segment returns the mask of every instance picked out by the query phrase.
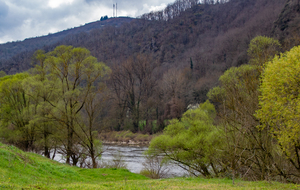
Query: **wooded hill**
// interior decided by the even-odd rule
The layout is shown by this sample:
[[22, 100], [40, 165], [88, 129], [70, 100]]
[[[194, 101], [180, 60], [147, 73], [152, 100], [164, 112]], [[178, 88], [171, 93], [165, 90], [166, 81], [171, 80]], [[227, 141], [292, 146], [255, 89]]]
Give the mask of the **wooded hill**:
[[[297, 1], [285, 0], [240, 0], [220, 1], [213, 3], [209, 1], [185, 0], [178, 0], [161, 11], [145, 14], [136, 19], [126, 18], [113, 18], [88, 24], [84, 26], [41, 37], [29, 39], [23, 41], [4, 44], [0, 46], [1, 61], [1, 69], [7, 73], [12, 74], [28, 70], [33, 65], [32, 57], [35, 50], [42, 49], [46, 52], [52, 51], [57, 45], [71, 45], [75, 47], [84, 47], [91, 51], [91, 55], [112, 68], [111, 80], [107, 84], [115, 96], [130, 97], [116, 88], [117, 82], [125, 80], [124, 70], [131, 70], [137, 76], [138, 72], [144, 71], [149, 73], [147, 85], [140, 85], [139, 93], [139, 97], [145, 106], [141, 112], [139, 120], [162, 120], [179, 117], [186, 110], [188, 105], [203, 102], [207, 99], [206, 95], [209, 90], [218, 84], [218, 79], [221, 74], [232, 66], [237, 66], [248, 63], [247, 51], [250, 40], [259, 35], [274, 37], [280, 39], [283, 44], [283, 50], [288, 49], [298, 43], [297, 39], [298, 5]], [[124, 117], [127, 109], [131, 110], [137, 105], [130, 105], [131, 100], [119, 97], [123, 103], [116, 103], [116, 110], [123, 110], [122, 115], [117, 117], [110, 112], [104, 113], [114, 118]], [[109, 125], [122, 130], [124, 121], [116, 125]], [[119, 87], [130, 88], [125, 84], [118, 84]], [[149, 106], [153, 111], [148, 114]], [[138, 69], [133, 67], [141, 63]]]
[[[114, 65], [120, 65], [130, 58], [140, 54], [147, 55], [155, 64], [153, 75], [156, 84], [161, 84], [159, 89], [167, 89], [161, 85], [177, 80], [176, 85], [167, 92], [163, 92], [163, 109], [156, 115], [174, 115], [171, 117], [179, 117], [189, 104], [205, 102], [208, 90], [217, 85], [219, 76], [230, 67], [244, 64], [248, 62], [247, 50], [250, 40], [259, 35], [268, 36], [278, 38], [285, 43], [284, 50], [296, 45], [297, 40], [286, 40], [295, 37], [298, 19], [298, 5], [296, 1], [274, 0], [237, 0], [223, 1], [213, 4], [209, 1], [200, 2], [196, 0], [178, 0], [161, 11], [145, 14], [136, 19], [128, 18], [111, 18], [103, 21], [99, 21], [51, 35], [29, 39], [23, 41], [4, 44], [0, 45], [0, 55], [1, 69], [10, 75], [27, 70], [33, 66], [32, 57], [35, 50], [42, 49], [46, 52], [52, 51], [57, 45], [71, 45], [75, 47], [84, 47], [91, 51], [91, 55], [110, 67]], [[173, 114], [165, 112], [168, 103], [177, 107]], [[113, 76], [117, 69], [113, 69]]]
[[50, 33], [47, 35], [38, 37], [28, 38], [23, 41], [11, 42], [6, 43], [0, 45], [0, 53], [1, 59], [0, 57], [0, 62], [11, 59], [13, 57], [19, 54], [20, 55], [26, 53], [32, 56], [32, 52], [36, 51], [37, 49], [41, 49], [46, 46], [52, 45], [57, 43], [63, 39], [67, 36], [77, 34], [83, 32], [87, 32], [87, 33], [94, 29], [100, 29], [103, 27], [107, 26], [111, 26], [118, 27], [124, 23], [129, 22], [134, 18], [124, 17], [120, 17], [118, 18], [113, 18], [109, 20], [104, 20], [87, 23], [86, 24], [82, 26], [76, 27], [52, 34]]
[[139, 53], [146, 53], [159, 60], [159, 62], [163, 67], [163, 73], [170, 68], [179, 68], [177, 69], [189, 68], [192, 61], [195, 74], [197, 86], [195, 98], [199, 101], [198, 95], [205, 94], [207, 88], [213, 86], [220, 74], [230, 67], [240, 65], [247, 62], [247, 56], [246, 52], [249, 43], [252, 38], [258, 35], [263, 35], [272, 36], [272, 30], [277, 19], [285, 4], [285, 0], [255, 0], [251, 1], [247, 0], [231, 0], [230, 2], [222, 4], [199, 4], [195, 5], [190, 8], [186, 6], [176, 11], [167, 11], [179, 6], [175, 3], [169, 6], [163, 11], [168, 19], [159, 19], [154, 16], [160, 12], [145, 14], [139, 19], [135, 19], [131, 22], [131, 18], [113, 18], [103, 21], [99, 21], [51, 35], [29, 39], [23, 41], [4, 44], [0, 46], [0, 55], [1, 69], [10, 74], [17, 73], [31, 68], [31, 58], [34, 51], [41, 48], [47, 51], [53, 50], [56, 46], [61, 44], [84, 47], [90, 50], [94, 56], [105, 63], [110, 66], [114, 63], [119, 63], [134, 54]]
[[[202, 77], [206, 71], [216, 70], [223, 71], [232, 66], [245, 63], [247, 60], [246, 50], [251, 39], [258, 35], [263, 35], [272, 36], [274, 24], [285, 5], [285, 0], [277, 0], [273, 1], [269, 0], [256, 1], [242, 0], [231, 0], [230, 2], [222, 4], [199, 4], [195, 5], [190, 8], [184, 7], [178, 11], [169, 11], [166, 19], [155, 18], [159, 12], [146, 14], [139, 19], [135, 19], [131, 22], [132, 18], [111, 18], [107, 20], [87, 24], [83, 26], [46, 36], [28, 39], [21, 42], [14, 42], [1, 45], [1, 63], [2, 69], [8, 73], [14, 73], [26, 70], [30, 67], [31, 58], [34, 51], [41, 48], [47, 51], [53, 50], [58, 45], [62, 44], [76, 46], [82, 46], [90, 50], [95, 57], [109, 65], [115, 62], [119, 62], [128, 57], [136, 53], [150, 53], [162, 63], [168, 67], [178, 67], [182, 68], [190, 66], [190, 58], [192, 59], [195, 70], [203, 70]], [[176, 6], [176, 3], [168, 6], [164, 12]]]

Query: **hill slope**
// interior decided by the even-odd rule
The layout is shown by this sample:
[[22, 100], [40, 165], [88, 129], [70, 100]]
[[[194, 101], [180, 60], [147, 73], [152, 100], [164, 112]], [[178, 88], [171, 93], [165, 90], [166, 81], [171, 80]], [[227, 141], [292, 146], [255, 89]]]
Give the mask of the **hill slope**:
[[[167, 64], [168, 67], [184, 67], [189, 64], [190, 57], [193, 59], [195, 68], [202, 76], [209, 72], [217, 70], [221, 72], [232, 66], [239, 65], [247, 62], [246, 50], [251, 39], [258, 35], [263, 35], [272, 36], [273, 23], [278, 19], [278, 16], [284, 7], [285, 0], [232, 0], [224, 4], [205, 5], [199, 4], [183, 10], [179, 14], [171, 15], [171, 19], [167, 20], [154, 20], [149, 16], [145, 16], [140, 19], [118, 18], [120, 23], [120, 27], [116, 28], [109, 24], [105, 27], [98, 29], [94, 26], [92, 31], [89, 26], [94, 24], [88, 24], [83, 27], [73, 29], [43, 37], [30, 39], [26, 41], [0, 45], [1, 69], [9, 73], [14, 73], [26, 70], [30, 67], [30, 59], [35, 49], [42, 48], [48, 51], [53, 50], [55, 46], [62, 44], [77, 46], [82, 46], [90, 50], [95, 57], [109, 65], [115, 62], [121, 62], [128, 57], [136, 53], [144, 53], [151, 54], [161, 62]], [[93, 23], [101, 26], [103, 22], [111, 22], [116, 20], [109, 20]], [[150, 16], [156, 13], [149, 13]]]
[[[112, 68], [111, 80], [107, 83], [111, 99], [105, 103], [102, 116], [103, 122], [98, 128], [105, 126], [110, 129], [124, 130], [132, 130], [132, 117], [145, 122], [145, 128], [140, 129], [146, 133], [154, 133], [164, 128], [164, 121], [175, 117], [179, 118], [186, 109], [188, 105], [203, 102], [207, 99], [206, 94], [213, 87], [217, 85], [219, 76], [230, 67], [237, 66], [248, 63], [247, 51], [250, 40], [259, 35], [276, 37], [274, 30], [277, 19], [285, 17], [283, 13], [287, 4], [294, 10], [295, 4], [288, 4], [292, 1], [280, 0], [232, 0], [222, 4], [195, 4], [179, 5], [178, 2], [190, 2], [190, 0], [181, 0], [169, 5], [165, 10], [146, 14], [137, 19], [133, 19], [117, 27], [109, 25], [101, 28], [67, 35], [60, 40], [49, 44], [44, 44], [41, 48], [47, 52], [52, 51], [57, 45], [71, 45], [77, 47], [81, 46], [90, 50], [92, 55]], [[131, 89], [124, 85], [117, 82], [127, 80], [122, 67], [131, 61], [135, 61], [137, 57], [148, 57], [141, 61], [149, 66], [153, 65], [153, 70], [146, 69], [151, 76], [147, 77], [151, 82], [150, 86], [133, 83], [140, 91], [133, 90], [132, 94], [140, 97], [143, 105], [138, 106], [139, 111], [134, 114], [133, 108], [136, 101], [129, 98], [134, 96], [126, 94], [126, 90], [119, 96], [118, 89]], [[34, 50], [29, 49], [14, 55], [8, 59], [2, 59], [0, 69], [10, 74], [25, 71], [32, 67], [31, 60]], [[129, 74], [138, 77], [139, 71], [132, 67]], [[127, 120], [127, 110], [131, 111], [131, 118]], [[158, 124], [149, 125], [149, 121], [158, 121]], [[135, 127], [140, 123], [136, 120]], [[19, 47], [17, 42], [15, 48]], [[137, 117], [132, 116], [137, 113]]]
[[120, 17], [118, 18], [110, 18], [106, 20], [87, 23], [86, 24], [82, 26], [76, 27], [59, 32], [53, 34], [49, 34], [44, 36], [25, 39], [24, 41], [10, 42], [4, 44], [0, 44], [0, 55], [1, 59], [0, 60], [7, 60], [13, 57], [13, 56], [22, 52], [31, 52], [44, 47], [44, 46], [48, 46], [57, 43], [62, 40], [67, 36], [70, 35], [75, 35], [84, 32], [88, 33], [92, 30], [96, 29], [100, 29], [104, 27], [111, 26], [118, 27], [125, 23], [129, 22], [133, 20], [133, 18], [125, 17]]

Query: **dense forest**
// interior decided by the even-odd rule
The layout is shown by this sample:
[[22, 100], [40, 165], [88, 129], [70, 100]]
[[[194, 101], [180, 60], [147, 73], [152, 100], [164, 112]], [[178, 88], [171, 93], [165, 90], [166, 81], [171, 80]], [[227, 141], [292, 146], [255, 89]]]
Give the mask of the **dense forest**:
[[[87, 25], [77, 28], [78, 32], [73, 29], [58, 38], [52, 38], [55, 34], [23, 41], [4, 44], [0, 46], [1, 53], [0, 104], [2, 138], [8, 143], [12, 143], [25, 150], [42, 151], [45, 156], [50, 157], [50, 151], [60, 150], [66, 157], [66, 163], [75, 165], [89, 156], [92, 160], [91, 167], [97, 167], [97, 157], [101, 155], [101, 144], [96, 136], [103, 131], [129, 130], [133, 132], [152, 134], [163, 131], [163, 134], [152, 141], [148, 152], [150, 156], [162, 155], [175, 162], [195, 176], [216, 177], [222, 176], [239, 177], [251, 180], [275, 180], [289, 182], [300, 182], [299, 137], [290, 134], [299, 134], [297, 125], [298, 117], [297, 103], [299, 78], [295, 68], [287, 68], [291, 72], [276, 76], [270, 75], [275, 67], [280, 68], [285, 58], [297, 64], [293, 56], [297, 54], [297, 49], [292, 47], [300, 45], [299, 26], [299, 0], [240, 0], [220, 1], [176, 0], [173, 4], [169, 4], [164, 10], [145, 14], [136, 19], [128, 18], [111, 18], [92, 23], [99, 26], [83, 30]], [[293, 77], [278, 87], [277, 91], [281, 96], [272, 95], [269, 89], [277, 84], [267, 77], [279, 78], [287, 75]], [[112, 23], [102, 27], [103, 22]], [[288, 111], [280, 108], [288, 106]], [[282, 105], [278, 107], [269, 105]]]

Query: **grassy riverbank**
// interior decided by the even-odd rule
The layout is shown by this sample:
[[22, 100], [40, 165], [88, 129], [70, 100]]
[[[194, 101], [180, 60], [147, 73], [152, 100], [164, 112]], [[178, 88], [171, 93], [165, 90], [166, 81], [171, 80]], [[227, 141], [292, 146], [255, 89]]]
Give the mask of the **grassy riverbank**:
[[287, 184], [283, 184], [275, 182], [249, 182], [237, 180], [235, 185], [232, 185], [232, 181], [229, 179], [212, 179], [190, 178], [181, 178], [154, 180], [151, 180], [141, 175], [132, 173], [124, 169], [84, 169], [73, 167], [53, 161], [47, 159], [39, 155], [31, 153], [26, 153], [21, 151], [15, 147], [11, 146], [7, 146], [0, 143], [0, 189], [68, 189], [66, 190], [75, 189], [159, 189], [299, 189], [300, 185]]

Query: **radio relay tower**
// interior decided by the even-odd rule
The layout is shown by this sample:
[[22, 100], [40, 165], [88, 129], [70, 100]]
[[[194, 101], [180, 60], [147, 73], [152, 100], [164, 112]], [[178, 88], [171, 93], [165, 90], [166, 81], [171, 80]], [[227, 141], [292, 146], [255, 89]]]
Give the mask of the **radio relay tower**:
[[113, 17], [115, 17], [115, 4], [113, 4]]
[[117, 3], [115, 4], [113, 4], [113, 17], [117, 17]]

